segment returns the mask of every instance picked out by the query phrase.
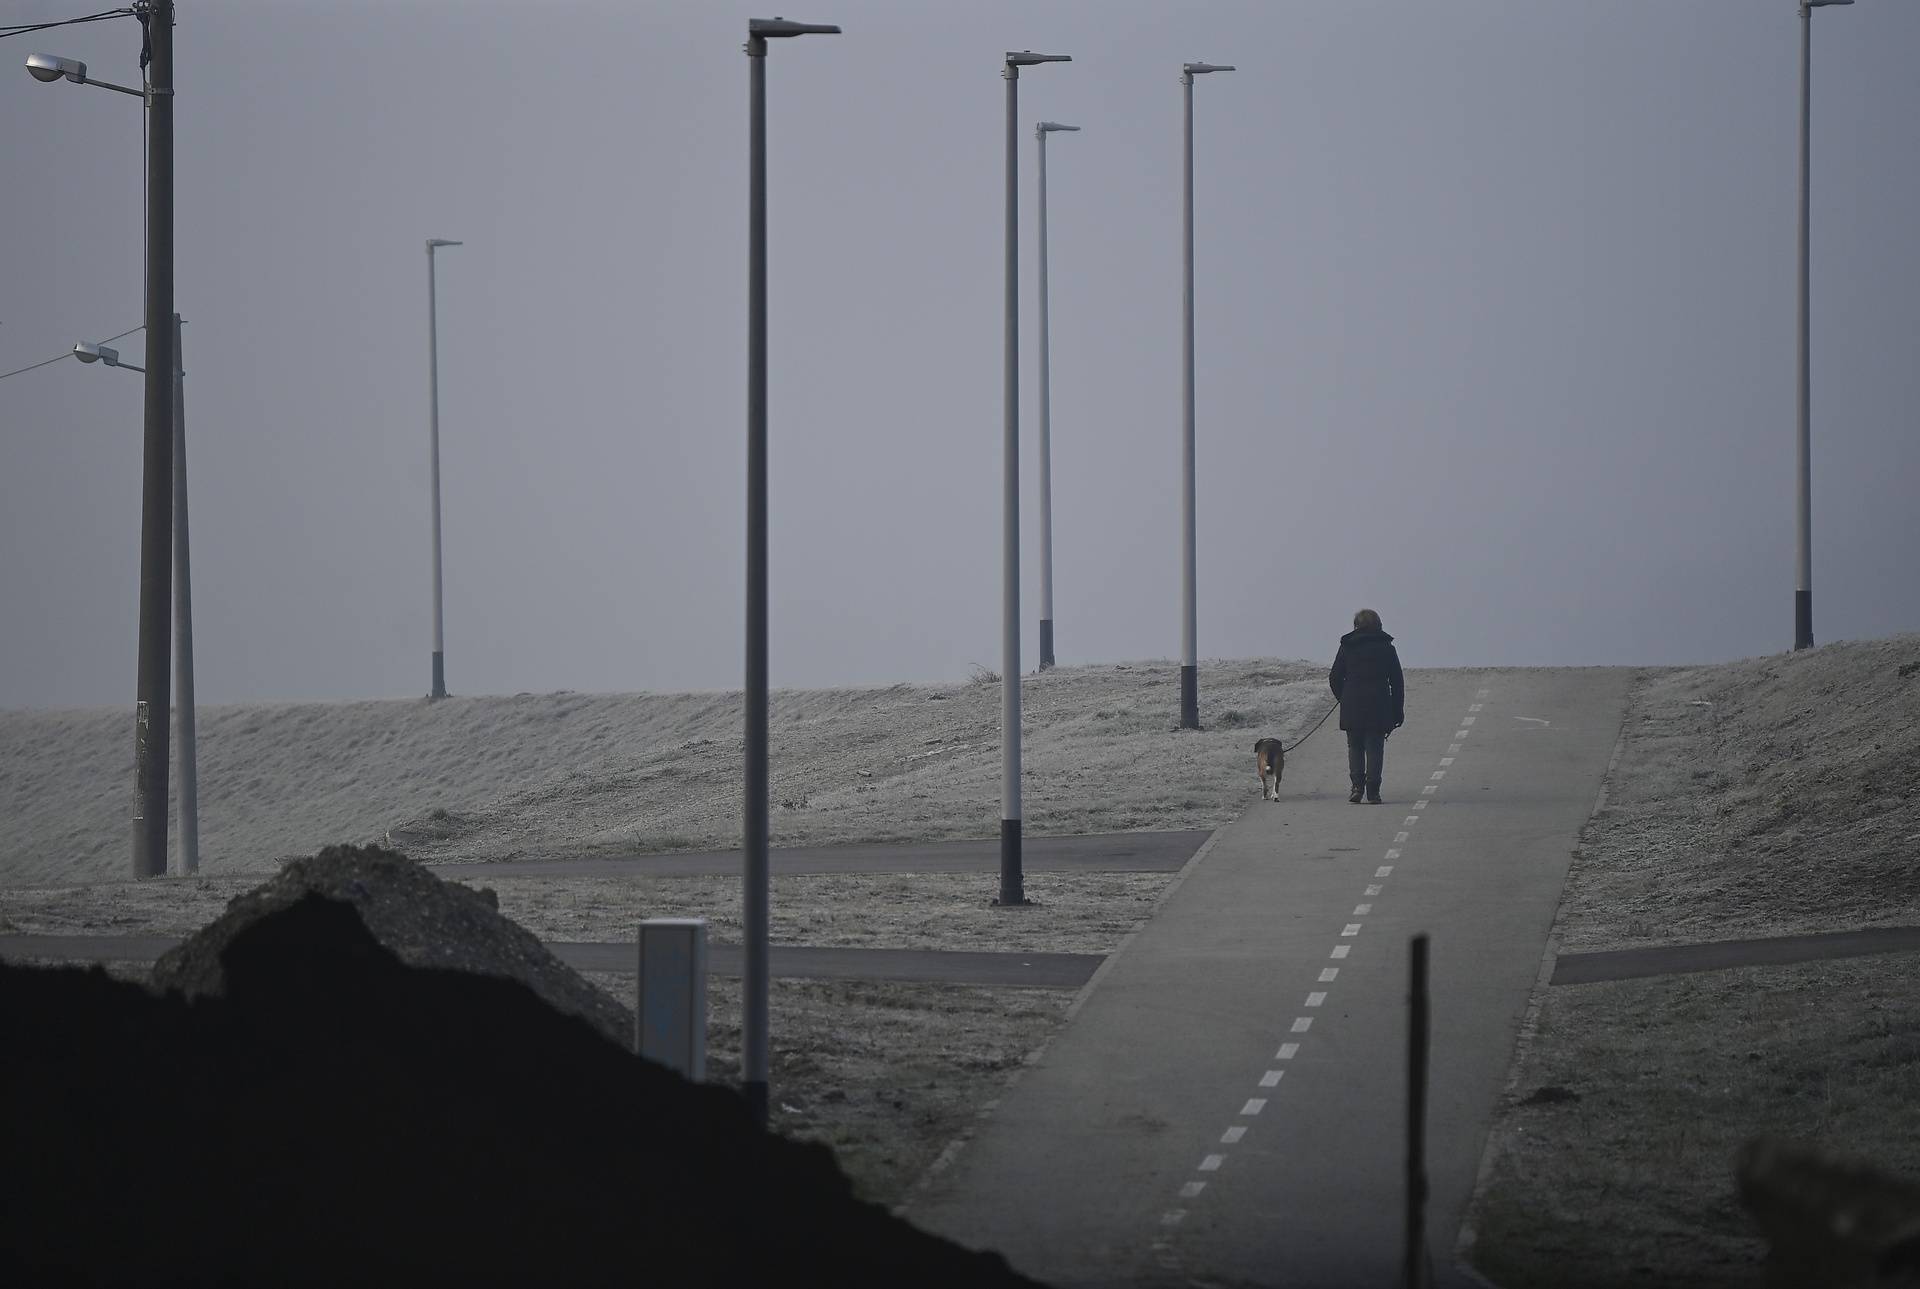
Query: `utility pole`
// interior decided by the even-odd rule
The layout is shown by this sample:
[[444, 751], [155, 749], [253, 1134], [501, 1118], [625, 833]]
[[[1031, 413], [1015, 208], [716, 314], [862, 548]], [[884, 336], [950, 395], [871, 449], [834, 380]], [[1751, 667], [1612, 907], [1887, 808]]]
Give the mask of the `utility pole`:
[[187, 467], [185, 432], [182, 321], [177, 313], [173, 317], [175, 360], [173, 451], [173, 589], [176, 747], [179, 760], [179, 805], [177, 863], [170, 870], [176, 875], [192, 875], [199, 867], [197, 789], [196, 713], [192, 628]]
[[174, 425], [176, 366], [173, 300], [173, 0], [146, 0], [142, 14], [151, 52], [147, 105], [149, 128], [145, 331], [149, 348], [145, 374], [140, 584], [136, 717], [133, 875], [137, 880], [166, 872], [169, 770], [165, 736], [170, 705], [168, 666], [174, 478]]

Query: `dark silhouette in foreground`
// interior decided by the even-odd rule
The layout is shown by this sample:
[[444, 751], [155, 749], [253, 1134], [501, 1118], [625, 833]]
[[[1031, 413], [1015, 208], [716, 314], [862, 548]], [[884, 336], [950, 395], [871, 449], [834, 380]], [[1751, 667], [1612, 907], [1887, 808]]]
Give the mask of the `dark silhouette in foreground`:
[[351, 905], [310, 895], [240, 931], [223, 950], [225, 997], [162, 996], [94, 970], [0, 967], [0, 1141], [0, 1284], [642, 1284], [1031, 1285], [996, 1255], [970, 1253], [857, 1200], [826, 1147], [790, 1142], [754, 1129], [737, 1093], [689, 1082], [622, 1049], [586, 1020], [554, 1011], [520, 983], [457, 971], [410, 969], [370, 935]]

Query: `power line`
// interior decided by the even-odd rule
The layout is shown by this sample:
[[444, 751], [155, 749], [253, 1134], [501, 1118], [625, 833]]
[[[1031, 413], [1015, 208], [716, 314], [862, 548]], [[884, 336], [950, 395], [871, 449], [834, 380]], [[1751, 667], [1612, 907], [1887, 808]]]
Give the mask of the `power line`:
[[[52, 358], [12, 371], [0, 375], [0, 380], [30, 371], [73, 356], [73, 352], [69, 350]], [[122, 338], [143, 329], [143, 324], [98, 342], [104, 344]]]
[[0, 38], [30, 33], [68, 25], [74, 25], [102, 21], [121, 16], [135, 16], [135, 10], [131, 8], [123, 8], [75, 18], [34, 24], [17, 24], [0, 26]]

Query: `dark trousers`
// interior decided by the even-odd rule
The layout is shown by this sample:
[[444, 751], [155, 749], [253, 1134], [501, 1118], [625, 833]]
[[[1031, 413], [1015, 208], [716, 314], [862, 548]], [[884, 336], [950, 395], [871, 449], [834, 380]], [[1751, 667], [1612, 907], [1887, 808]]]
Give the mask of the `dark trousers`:
[[1347, 730], [1347, 735], [1350, 782], [1355, 787], [1364, 787], [1377, 792], [1380, 786], [1384, 755], [1385, 733], [1376, 731]]

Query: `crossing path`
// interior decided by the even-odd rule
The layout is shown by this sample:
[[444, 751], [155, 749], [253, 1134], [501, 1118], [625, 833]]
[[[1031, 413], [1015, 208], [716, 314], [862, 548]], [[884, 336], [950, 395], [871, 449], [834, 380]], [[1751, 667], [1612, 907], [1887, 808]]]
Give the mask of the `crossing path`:
[[1384, 806], [1348, 805], [1344, 742], [1338, 734], [1311, 743], [1290, 763], [1280, 804], [1254, 803], [1183, 868], [1156, 914], [1097, 971], [1063, 1029], [965, 1142], [947, 1153], [904, 1210], [927, 1229], [1006, 1254], [1016, 1267], [1053, 1285], [1373, 1286], [1398, 1282], [1403, 1228], [1408, 944], [1414, 934], [1431, 935], [1432, 1043], [1428, 1121], [1428, 1244], [1438, 1284], [1456, 1280], [1450, 1258], [1521, 1019], [1536, 982], [1570, 857], [1616, 744], [1632, 672], [1626, 668], [1415, 674], [1407, 724], [1388, 743]]

